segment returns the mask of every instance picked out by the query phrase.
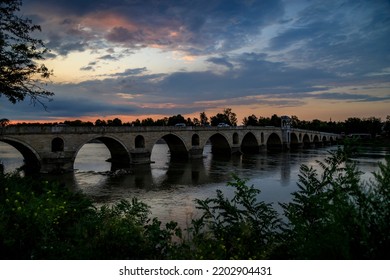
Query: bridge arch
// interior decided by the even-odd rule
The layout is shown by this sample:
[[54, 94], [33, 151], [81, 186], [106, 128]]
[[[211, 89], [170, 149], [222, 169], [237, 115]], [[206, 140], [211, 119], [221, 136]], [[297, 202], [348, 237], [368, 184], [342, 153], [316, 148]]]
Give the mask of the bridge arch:
[[92, 141], [97, 140], [101, 142], [106, 146], [110, 153], [111, 158], [107, 160], [111, 162], [111, 170], [117, 170], [123, 168], [129, 168], [131, 160], [130, 158], [130, 154], [127, 149], [125, 145], [119, 140], [114, 137], [110, 136], [99, 136], [90, 139], [78, 146], [76, 150], [72, 160], [73, 164], [81, 148], [86, 144]]
[[41, 159], [38, 153], [29, 145], [21, 141], [8, 138], [4, 138], [0, 140], [1, 141], [10, 145], [20, 152], [20, 153], [24, 159], [24, 163], [25, 163], [23, 167], [26, 173], [35, 173], [40, 171], [41, 167]]
[[233, 145], [235, 145], [239, 144], [239, 136], [237, 132], [233, 133], [233, 140], [232, 138], [233, 142]]
[[213, 134], [209, 139], [209, 142], [210, 140], [212, 146], [211, 150], [212, 154], [220, 156], [230, 156], [231, 154], [231, 147], [228, 140], [224, 135], [220, 133], [215, 133], [217, 134]]
[[310, 147], [311, 144], [309, 143], [311, 143], [310, 138], [308, 134], [304, 134], [302, 140], [303, 146], [306, 148]]
[[[301, 144], [298, 137], [296, 133], [292, 132], [290, 135], [290, 148], [293, 149], [299, 148], [301, 145]], [[301, 134], [299, 134], [299, 137], [301, 137]]]
[[192, 137], [191, 142], [192, 146], [199, 146], [200, 144], [200, 138], [198, 134], [193, 134]]
[[170, 133], [170, 134], [163, 135], [161, 138], [166, 142], [169, 148], [171, 156], [171, 159], [179, 160], [188, 159], [188, 150], [183, 140], [178, 136], [174, 134]]
[[248, 132], [243, 138], [241, 145], [241, 151], [245, 154], [254, 153], [258, 153], [259, 151], [259, 146], [260, 146], [257, 139], [253, 133], [252, 132]]
[[321, 140], [323, 144], [323, 145], [327, 145], [331, 143], [328, 142], [330, 142], [325, 135], [324, 135]]
[[54, 152], [63, 152], [64, 150], [64, 141], [63, 139], [59, 137], [56, 137], [52, 139], [51, 144], [51, 151]]
[[145, 140], [144, 136], [140, 135], [137, 135], [135, 138], [134, 142], [135, 146], [135, 148], [145, 148]]
[[283, 148], [282, 141], [281, 137], [276, 133], [272, 133], [268, 136], [266, 144], [268, 150], [280, 150]]
[[314, 141], [312, 141], [315, 146], [317, 147], [321, 145], [322, 143], [321, 144], [320, 139], [318, 135], [314, 135], [313, 140]]

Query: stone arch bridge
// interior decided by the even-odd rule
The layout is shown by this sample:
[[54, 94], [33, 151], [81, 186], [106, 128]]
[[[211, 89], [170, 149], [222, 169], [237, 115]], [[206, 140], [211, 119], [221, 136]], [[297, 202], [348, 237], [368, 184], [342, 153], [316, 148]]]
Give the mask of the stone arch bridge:
[[319, 146], [336, 142], [339, 137], [338, 134], [327, 133], [290, 128], [241, 126], [237, 127], [128, 127], [124, 126], [114, 127], [105, 127], [39, 126], [25, 127], [9, 126], [0, 128], [0, 141], [7, 143], [14, 147], [23, 155], [26, 167], [29, 171], [47, 173], [69, 171], [73, 170], [74, 162], [78, 152], [86, 143], [98, 140], [105, 144], [111, 153], [112, 169], [127, 168], [134, 164], [150, 163], [151, 153], [154, 145], [161, 139], [165, 140], [169, 147], [172, 159], [202, 158], [205, 144], [209, 142], [212, 146], [212, 153], [216, 155], [230, 155], [234, 153], [258, 153], [264, 150], [283, 150], [314, 146]]

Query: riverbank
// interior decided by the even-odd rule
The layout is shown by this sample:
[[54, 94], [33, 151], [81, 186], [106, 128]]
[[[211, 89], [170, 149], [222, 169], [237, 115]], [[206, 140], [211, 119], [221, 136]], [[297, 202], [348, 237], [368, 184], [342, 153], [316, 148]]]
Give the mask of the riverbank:
[[390, 259], [390, 223], [390, 187], [387, 183], [390, 176], [390, 160], [378, 164], [379, 169], [371, 183], [372, 187], [367, 191], [367, 185], [360, 181], [361, 174], [352, 161], [347, 161], [344, 151], [336, 150], [317, 169], [306, 165], [301, 166], [298, 192], [292, 193], [294, 200], [282, 204], [284, 220], [273, 205], [262, 200], [260, 190], [249, 185], [247, 180], [235, 176], [226, 186], [234, 191], [233, 197], [226, 196], [226, 190], [219, 190], [212, 196], [194, 201], [203, 215], [192, 220], [186, 228], [180, 228], [176, 221], [164, 223], [150, 215], [149, 206], [135, 198], [131, 200], [122, 200], [111, 206], [94, 207], [92, 201], [83, 194], [70, 192], [56, 183], [11, 175], [0, 176], [0, 255], [2, 259]]

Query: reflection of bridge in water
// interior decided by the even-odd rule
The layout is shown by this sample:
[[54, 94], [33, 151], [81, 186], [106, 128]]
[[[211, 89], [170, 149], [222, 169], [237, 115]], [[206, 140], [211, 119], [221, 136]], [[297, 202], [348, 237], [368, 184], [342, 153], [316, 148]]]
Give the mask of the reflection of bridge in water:
[[0, 141], [7, 143], [14, 147], [23, 155], [26, 167], [29, 171], [47, 173], [72, 170], [77, 153], [86, 143], [97, 140], [105, 144], [111, 152], [112, 169], [128, 168], [133, 164], [151, 163], [150, 158], [153, 147], [161, 138], [168, 144], [172, 160], [194, 159], [202, 157], [206, 143], [212, 143], [211, 153], [216, 156], [230, 156], [235, 153], [259, 153], [264, 150], [282, 150], [330, 144], [337, 141], [340, 135], [336, 134], [304, 130], [287, 127], [181, 127], [96, 127], [46, 126], [22, 127], [11, 126], [0, 129]]

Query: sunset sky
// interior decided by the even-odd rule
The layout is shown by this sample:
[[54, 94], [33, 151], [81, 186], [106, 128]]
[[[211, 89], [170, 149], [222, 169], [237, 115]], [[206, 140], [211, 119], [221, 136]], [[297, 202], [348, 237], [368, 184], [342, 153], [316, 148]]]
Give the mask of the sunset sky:
[[156, 118], [181, 114], [186, 117], [199, 117], [200, 112], [205, 111], [209, 117], [229, 107], [237, 114], [239, 125], [245, 116], [295, 115], [302, 120], [344, 120], [349, 117], [380, 117], [383, 121], [390, 112], [390, 0], [236, 0], [55, 0], [23, 0], [22, 14], [42, 26], [42, 32], [33, 35], [42, 39], [51, 51], [44, 63], [55, 72], [47, 88], [55, 93], [53, 101], [47, 103], [47, 112], [39, 105], [33, 106], [27, 101], [12, 105], [5, 97], [0, 97], [0, 118], [29, 121], [56, 121], [76, 119], [92, 120], [119, 117], [125, 122], [149, 117]]

